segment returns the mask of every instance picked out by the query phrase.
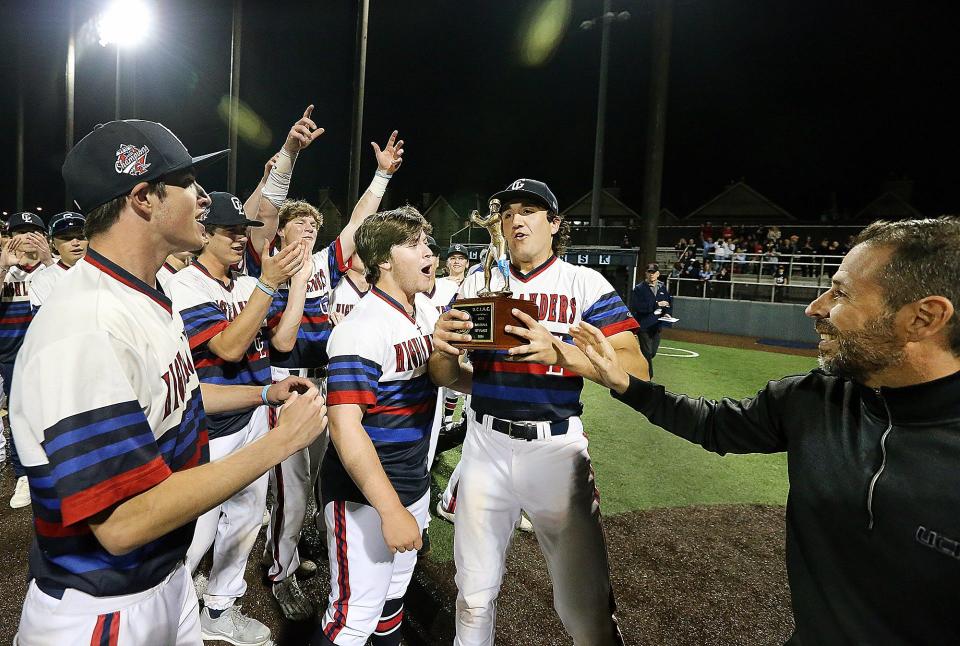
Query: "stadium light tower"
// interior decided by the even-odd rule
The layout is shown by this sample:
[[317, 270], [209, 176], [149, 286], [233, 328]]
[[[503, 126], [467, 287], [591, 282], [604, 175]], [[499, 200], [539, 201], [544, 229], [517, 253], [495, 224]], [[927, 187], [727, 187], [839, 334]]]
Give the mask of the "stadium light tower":
[[141, 0], [115, 0], [97, 17], [96, 24], [100, 45], [105, 47], [110, 44], [115, 44], [116, 50], [115, 119], [120, 120], [121, 70], [121, 49], [133, 49], [148, 37], [152, 22], [152, 13], [149, 6]]

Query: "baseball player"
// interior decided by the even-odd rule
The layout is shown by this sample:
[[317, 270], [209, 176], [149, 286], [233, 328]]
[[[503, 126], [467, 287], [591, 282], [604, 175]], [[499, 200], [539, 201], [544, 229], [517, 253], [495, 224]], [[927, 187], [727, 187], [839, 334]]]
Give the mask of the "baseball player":
[[86, 253], [87, 243], [83, 230], [85, 218], [82, 214], [71, 212], [64, 212], [56, 215], [51, 219], [49, 226], [50, 243], [58, 255], [57, 262], [36, 273], [31, 284], [30, 297], [32, 309], [35, 314], [67, 270], [74, 266]]
[[[464, 245], [458, 243], [450, 246], [447, 252], [446, 266], [448, 271], [448, 276], [437, 280], [453, 284], [454, 296], [465, 278], [469, 260], [469, 255], [467, 249]], [[449, 389], [443, 389], [443, 417], [442, 422], [445, 427], [452, 424], [457, 405], [460, 398], [458, 393]], [[462, 421], [465, 427], [465, 416]]]
[[[327, 365], [326, 346], [332, 327], [329, 317], [330, 290], [338, 284], [346, 269], [345, 260], [354, 254], [354, 234], [365, 218], [376, 212], [389, 180], [402, 164], [403, 141], [394, 130], [383, 149], [372, 143], [378, 166], [373, 181], [355, 206], [348, 223], [332, 243], [307, 259], [312, 266], [305, 296], [296, 297], [281, 284], [273, 309], [289, 308], [297, 299], [302, 306], [303, 317], [294, 347], [288, 353], [272, 347], [270, 359], [273, 380], [278, 381], [291, 374], [314, 379], [323, 379]], [[299, 588], [294, 574], [301, 564], [297, 548], [306, 510], [308, 495], [312, 490], [326, 446], [322, 440], [315, 446], [289, 458], [271, 472], [270, 483], [276, 503], [272, 508], [263, 561], [267, 564], [267, 577], [272, 583], [272, 591], [286, 617], [293, 620], [305, 620], [313, 615], [312, 605]], [[288, 201], [280, 207], [277, 249], [279, 254], [292, 245], [303, 244], [309, 249], [313, 248], [323, 216], [313, 207], [304, 201]], [[248, 272], [255, 276], [259, 270], [260, 255], [248, 253]]]
[[[271, 384], [268, 343], [286, 351], [294, 346], [303, 309], [296, 309], [266, 321], [278, 287], [306, 264], [309, 251], [299, 243], [265, 260], [259, 279], [237, 274], [231, 269], [243, 256], [249, 227], [263, 226], [260, 222], [247, 219], [239, 199], [227, 193], [210, 192], [210, 204], [204, 221], [207, 243], [195, 262], [179, 272], [169, 285], [173, 303], [182, 316], [200, 381], [208, 383], [265, 386]], [[268, 627], [242, 614], [235, 601], [245, 593], [244, 570], [262, 521], [266, 498], [267, 478], [266, 474], [198, 520], [195, 535], [185, 561], [192, 572], [212, 544], [214, 555], [200, 620], [203, 638], [235, 640], [243, 644], [263, 644], [271, 637]], [[210, 457], [215, 461], [253, 443], [267, 432], [267, 406], [260, 406], [255, 409], [209, 416]], [[299, 290], [306, 291], [306, 276], [301, 276]]]
[[[52, 254], [46, 239], [46, 230], [40, 217], [28, 211], [12, 214], [7, 225], [10, 237], [0, 256], [0, 277], [3, 289], [0, 301], [0, 367], [5, 396], [9, 397], [12, 383], [15, 361], [33, 315], [30, 300], [32, 280], [47, 266], [53, 264]], [[10, 500], [11, 508], [21, 508], [30, 504], [29, 487], [25, 472], [19, 459], [16, 443], [11, 442], [11, 459], [17, 480], [14, 493]]]
[[365, 277], [365, 267], [355, 251], [350, 258], [347, 271], [343, 275], [342, 279], [332, 291], [330, 301], [330, 318], [333, 325], [339, 324], [352, 310], [369, 291], [369, 286]]
[[114, 121], [92, 131], [68, 153], [63, 169], [68, 191], [85, 217], [90, 249], [45, 302], [27, 334], [17, 367], [11, 403], [14, 430], [30, 480], [36, 538], [30, 550], [30, 582], [15, 643], [21, 646], [86, 643], [134, 646], [165, 644], [198, 646], [201, 642], [196, 595], [183, 562], [197, 517], [258, 478], [277, 462], [314, 440], [324, 427], [322, 402], [314, 388], [293, 399], [272, 435], [220, 461], [208, 463], [206, 411], [225, 412], [285, 399], [306, 383], [298, 379], [266, 389], [199, 383], [181, 318], [168, 298], [155, 288], [155, 273], [169, 253], [201, 246], [201, 229], [197, 222], [207, 204], [198, 198], [194, 177], [195, 167], [223, 156], [223, 152], [193, 159], [179, 140], [160, 124], [144, 121]]
[[[560, 258], [568, 237], [569, 225], [560, 217], [556, 198], [544, 182], [521, 178], [493, 196], [503, 204], [502, 229], [509, 246], [512, 296], [537, 303], [540, 322], [514, 309], [526, 327], [506, 326], [506, 331], [525, 339], [523, 344], [506, 351], [472, 350], [470, 368], [460, 362], [460, 352], [448, 342], [470, 339], [469, 315], [454, 309], [442, 315], [436, 327], [430, 370], [434, 383], [472, 393], [457, 497], [454, 551], [457, 571], [457, 645], [494, 644], [495, 606], [513, 528], [523, 508], [532, 520], [552, 578], [555, 608], [575, 644], [623, 644], [616, 620], [597, 495], [581, 417], [583, 375], [596, 375], [588, 359], [570, 343], [569, 327], [583, 319], [604, 331], [632, 371], [646, 376], [646, 367], [632, 331], [638, 326], [613, 288], [597, 271], [568, 264]], [[483, 288], [483, 274], [470, 274], [464, 282], [459, 297], [472, 298]]]
[[428, 455], [435, 427], [436, 391], [426, 372], [436, 309], [421, 293], [429, 286], [433, 252], [426, 245], [427, 222], [412, 206], [373, 215], [360, 226], [356, 235], [357, 248], [366, 268], [371, 291], [354, 309], [345, 323], [334, 328], [327, 348], [330, 355], [327, 384], [334, 428], [320, 474], [327, 531], [331, 582], [329, 605], [311, 644], [363, 646], [372, 637], [376, 646], [399, 645], [403, 610], [402, 599], [412, 574], [429, 505]]

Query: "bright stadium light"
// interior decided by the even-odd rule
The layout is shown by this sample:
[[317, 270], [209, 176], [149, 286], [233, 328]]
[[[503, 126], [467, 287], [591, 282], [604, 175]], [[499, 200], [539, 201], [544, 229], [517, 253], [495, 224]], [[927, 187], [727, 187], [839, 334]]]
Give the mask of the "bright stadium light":
[[142, 42], [147, 36], [152, 20], [152, 14], [146, 3], [139, 0], [116, 0], [97, 18], [97, 26], [100, 46], [105, 46], [112, 43], [124, 48], [134, 47]]

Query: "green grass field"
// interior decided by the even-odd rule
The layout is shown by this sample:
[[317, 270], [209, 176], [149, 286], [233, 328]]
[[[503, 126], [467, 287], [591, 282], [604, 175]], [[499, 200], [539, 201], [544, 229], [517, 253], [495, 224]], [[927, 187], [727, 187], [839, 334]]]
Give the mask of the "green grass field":
[[[608, 516], [639, 509], [705, 504], [738, 503], [785, 504], [787, 491], [786, 455], [739, 455], [717, 456], [653, 426], [643, 416], [610, 397], [608, 391], [588, 381], [583, 393], [585, 427], [590, 435], [590, 449], [601, 494], [603, 514]], [[771, 379], [807, 372], [817, 364], [814, 358], [671, 341], [664, 341], [664, 346], [699, 353], [697, 358], [670, 357], [666, 354], [688, 354], [662, 348], [655, 361], [655, 380], [674, 392], [714, 399], [725, 397], [740, 398], [753, 395]], [[434, 518], [429, 529], [433, 548], [430, 558], [441, 561], [452, 559], [452, 525]], [[460, 457], [457, 449], [440, 456], [438, 484], [442, 488]]]

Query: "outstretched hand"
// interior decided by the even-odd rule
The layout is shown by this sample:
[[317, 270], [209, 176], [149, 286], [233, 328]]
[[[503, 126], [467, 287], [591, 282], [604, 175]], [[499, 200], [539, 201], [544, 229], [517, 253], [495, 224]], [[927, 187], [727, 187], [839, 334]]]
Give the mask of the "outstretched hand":
[[305, 110], [302, 118], [297, 121], [291, 128], [283, 147], [287, 151], [292, 154], [295, 154], [309, 146], [326, 131], [325, 129], [318, 127], [314, 121], [310, 118], [315, 106], [311, 104]]
[[572, 336], [575, 344], [585, 355], [594, 367], [605, 386], [621, 394], [627, 390], [630, 380], [628, 373], [623, 369], [615, 350], [610, 342], [599, 329], [581, 320], [578, 325], [571, 326], [568, 331]]
[[398, 131], [394, 130], [389, 137], [387, 144], [382, 150], [376, 142], [371, 142], [376, 158], [379, 170], [388, 174], [393, 174], [398, 170], [402, 162], [404, 140], [397, 140]]

